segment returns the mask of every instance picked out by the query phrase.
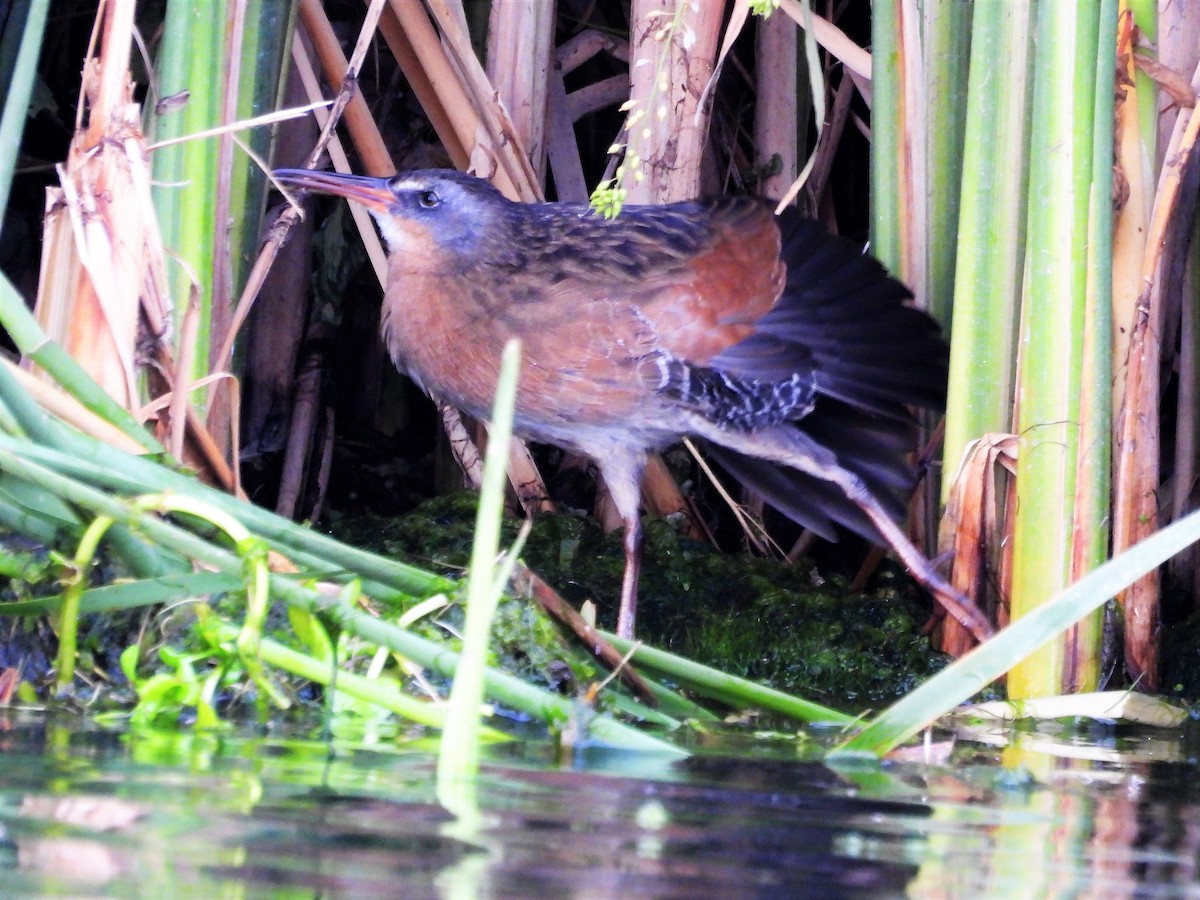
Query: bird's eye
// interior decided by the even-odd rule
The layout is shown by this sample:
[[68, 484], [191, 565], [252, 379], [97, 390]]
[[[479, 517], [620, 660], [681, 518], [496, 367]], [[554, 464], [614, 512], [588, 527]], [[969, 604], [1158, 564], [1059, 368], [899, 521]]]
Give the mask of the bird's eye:
[[435, 191], [431, 190], [425, 190], [418, 193], [418, 202], [422, 208], [431, 209], [440, 205], [441, 199]]

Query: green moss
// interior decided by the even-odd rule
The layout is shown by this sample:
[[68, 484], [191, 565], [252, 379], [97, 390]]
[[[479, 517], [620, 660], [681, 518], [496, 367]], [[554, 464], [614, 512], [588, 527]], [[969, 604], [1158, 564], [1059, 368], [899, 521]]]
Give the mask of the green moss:
[[[909, 580], [894, 569], [881, 569], [874, 594], [850, 594], [839, 579], [820, 580], [807, 562], [794, 565], [724, 553], [679, 535], [667, 520], [648, 520], [638, 619], [638, 637], [727, 672], [834, 705], [877, 706], [898, 697], [946, 663], [918, 632], [929, 609]], [[592, 522], [575, 515], [539, 517], [525, 547], [524, 561], [576, 605], [590, 599], [598, 605], [600, 625], [613, 627], [623, 567], [620, 533], [605, 534]], [[475, 509], [474, 495], [461, 494], [430, 500], [408, 515], [393, 519], [367, 517], [338, 524], [339, 538], [405, 559], [461, 571], [469, 557]], [[541, 618], [522, 611], [524, 604], [504, 605], [497, 629], [504, 664], [516, 663], [550, 681], [562, 674], [561, 649], [550, 642]], [[505, 521], [504, 541], [512, 541], [520, 522]]]
[[0, 602], [29, 600], [46, 594], [57, 592], [60, 562], [50, 554], [46, 548], [0, 529]]

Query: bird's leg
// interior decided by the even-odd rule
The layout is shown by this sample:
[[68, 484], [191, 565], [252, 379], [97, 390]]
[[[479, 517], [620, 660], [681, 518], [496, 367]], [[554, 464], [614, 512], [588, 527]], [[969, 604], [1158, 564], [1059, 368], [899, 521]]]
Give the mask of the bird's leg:
[[624, 554], [625, 566], [622, 584], [617, 630], [618, 636], [627, 639], [632, 639], [635, 620], [643, 544], [643, 529], [640, 516], [636, 513], [624, 519]]
[[837, 464], [806, 457], [804, 465], [790, 464], [816, 474], [840, 487], [848, 498], [862, 510], [907, 568], [915, 580], [929, 590], [946, 611], [973, 634], [981, 643], [993, 634], [992, 626], [980, 609], [967, 597], [953, 587], [939, 574], [931, 561], [915, 547], [903, 530], [887, 513], [876, 498], [857, 475]]
[[920, 584], [930, 591], [945, 610], [982, 642], [994, 633], [991, 624], [975, 604], [952, 586], [937, 572], [933, 564], [913, 544], [858, 475], [839, 464], [836, 454], [796, 428], [784, 426], [747, 433], [730, 433], [696, 416], [691, 430], [735, 451], [780, 463], [836, 485], [867, 517]]
[[982, 643], [993, 634], [992, 626], [979, 608], [967, 597], [953, 587], [939, 574], [931, 561], [913, 545], [905, 533], [886, 512], [857, 476], [839, 467], [841, 478], [833, 479], [846, 493], [848, 497], [865, 513], [910, 572], [916, 581], [930, 591], [947, 612], [966, 628]]
[[610, 498], [622, 519], [624, 527], [624, 548], [625, 568], [623, 577], [617, 631], [620, 637], [632, 639], [634, 629], [643, 539], [643, 531], [640, 516], [641, 482], [646, 463], [646, 455], [643, 451], [622, 449], [610, 452], [598, 460], [601, 474], [608, 489]]
[[831, 465], [813, 468], [824, 478], [838, 485], [850, 500], [862, 510], [907, 568], [914, 579], [929, 591], [948, 613], [973, 634], [981, 643], [993, 634], [992, 626], [980, 609], [967, 597], [950, 585], [937, 571], [933, 564], [911, 541], [900, 526], [892, 519], [858, 476], [840, 466]]

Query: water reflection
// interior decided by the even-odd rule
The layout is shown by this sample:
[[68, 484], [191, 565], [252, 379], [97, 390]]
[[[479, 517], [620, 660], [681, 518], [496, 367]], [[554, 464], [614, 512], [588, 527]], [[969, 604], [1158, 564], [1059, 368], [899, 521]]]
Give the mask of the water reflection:
[[[752, 759], [705, 751], [683, 761], [592, 751], [571, 768], [549, 766], [550, 750], [528, 745], [500, 749], [478, 785], [479, 827], [467, 831], [436, 803], [428, 745], [402, 741], [327, 745], [298, 736], [152, 735], [134, 739], [87, 726], [14, 713], [0, 721], [0, 896], [593, 897], [1179, 896], [1197, 893], [1200, 785], [1187, 744], [1175, 741], [1158, 762], [1146, 759], [1149, 736], [1108, 731], [1087, 742], [1078, 733], [1009, 735], [1004, 749], [960, 740], [949, 764], [895, 763], [880, 769], [837, 771], [797, 757], [792, 745], [778, 742]], [[1087, 745], [1105, 750], [1097, 759], [1072, 751]]]

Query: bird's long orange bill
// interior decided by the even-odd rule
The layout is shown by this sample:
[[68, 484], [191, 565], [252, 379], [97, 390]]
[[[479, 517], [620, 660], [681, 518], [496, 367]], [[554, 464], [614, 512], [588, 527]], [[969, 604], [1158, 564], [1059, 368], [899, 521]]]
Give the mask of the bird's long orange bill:
[[394, 199], [386, 178], [373, 177], [303, 169], [284, 169], [273, 170], [272, 175], [283, 185], [300, 189], [343, 197], [361, 203], [370, 209], [384, 211]]

